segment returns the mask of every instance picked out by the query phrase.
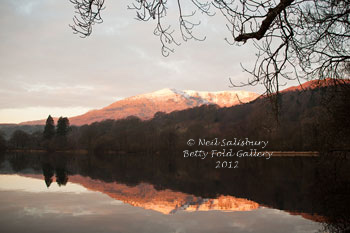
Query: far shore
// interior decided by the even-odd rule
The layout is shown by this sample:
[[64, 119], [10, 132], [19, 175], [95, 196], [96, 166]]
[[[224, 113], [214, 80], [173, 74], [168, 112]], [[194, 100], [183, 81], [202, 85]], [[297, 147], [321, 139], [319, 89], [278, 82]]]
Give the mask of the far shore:
[[[316, 151], [268, 151], [269, 153], [273, 152], [274, 153], [270, 156], [277, 157], [300, 157], [298, 156], [305, 157], [316, 157], [320, 155], [320, 153]], [[68, 153], [83, 154], [87, 154], [92, 153], [87, 150], [82, 149], [78, 150], [70, 150], [54, 151], [50, 152], [45, 150], [39, 149], [16, 149], [12, 150], [7, 150], [7, 152], [24, 153], [22, 152], [31, 153]], [[107, 154], [135, 154], [135, 152], [129, 152], [119, 151], [107, 151], [102, 153]], [[160, 154], [160, 152], [155, 152], [155, 154]]]
[[293, 157], [297, 156], [310, 157], [315, 157], [320, 155], [320, 153], [316, 151], [271, 151], [273, 152], [272, 157], [286, 157], [288, 156]]

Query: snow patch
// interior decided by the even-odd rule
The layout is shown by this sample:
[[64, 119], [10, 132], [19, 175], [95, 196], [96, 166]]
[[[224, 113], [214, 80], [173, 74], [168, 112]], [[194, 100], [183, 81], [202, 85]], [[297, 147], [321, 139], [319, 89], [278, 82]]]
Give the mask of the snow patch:
[[240, 100], [248, 98], [250, 101], [258, 97], [258, 94], [252, 92], [242, 91], [226, 91], [210, 92], [204, 91], [184, 90], [184, 91], [173, 88], [165, 88], [154, 92], [143, 94], [128, 98], [129, 99], [140, 99], [144, 98], [156, 101], [160, 101], [173, 100], [177, 102], [185, 100], [186, 101], [195, 101], [197, 105], [208, 104], [217, 104], [221, 106], [230, 106], [236, 104]]

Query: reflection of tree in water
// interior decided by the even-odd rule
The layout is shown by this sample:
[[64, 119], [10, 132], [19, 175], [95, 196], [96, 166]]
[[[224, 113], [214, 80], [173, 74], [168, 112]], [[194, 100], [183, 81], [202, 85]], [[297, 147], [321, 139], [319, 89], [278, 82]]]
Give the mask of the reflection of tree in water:
[[316, 175], [319, 180], [318, 185], [315, 185], [315, 197], [319, 202], [323, 210], [326, 217], [326, 222], [324, 222], [322, 232], [339, 233], [349, 233], [350, 231], [350, 183], [350, 171], [347, 166], [348, 158], [344, 157], [327, 158], [327, 161], [322, 161], [320, 172]]
[[46, 160], [42, 164], [42, 171], [43, 173], [46, 186], [49, 187], [53, 181], [53, 177], [55, 174], [56, 180], [56, 181], [59, 186], [66, 185], [68, 181], [68, 173], [66, 169], [65, 163], [65, 159], [62, 159], [61, 161], [57, 163], [52, 161]]
[[324, 232], [345, 232], [350, 225], [350, 168], [349, 156], [338, 156], [334, 154], [321, 157], [274, 157], [269, 160], [264, 160], [253, 158], [240, 159], [239, 164], [239, 169], [215, 169], [215, 164], [212, 160], [184, 159], [181, 155], [168, 153], [170, 154], [151, 154], [105, 155], [101, 154], [97, 156], [91, 155], [82, 156], [71, 154], [29, 155], [8, 155], [7, 159], [16, 169], [23, 168], [23, 170], [32, 169], [36, 174], [44, 173], [45, 182], [48, 187], [51, 183], [54, 175], [59, 186], [65, 185], [68, 181], [68, 174], [82, 176], [108, 183], [115, 182], [133, 186], [142, 182], [151, 184], [157, 189], [169, 189], [198, 196], [209, 198], [215, 198], [219, 195], [228, 195], [248, 199], [269, 207], [290, 212], [298, 212], [318, 215], [327, 221], [324, 225]]
[[35, 161], [31, 161], [34, 160], [28, 156], [21, 156], [21, 155], [16, 153], [16, 154], [8, 159], [9, 163], [10, 163], [13, 170], [17, 172], [21, 171], [28, 167], [29, 163], [31, 166], [33, 163], [34, 162], [35, 164]]
[[64, 185], [68, 182], [68, 178], [67, 171], [63, 168], [56, 168], [56, 181], [59, 186]]
[[45, 181], [47, 187], [49, 187], [53, 181], [54, 171], [54, 169], [50, 164], [46, 163], [44, 165], [43, 163], [43, 168], [42, 168]]

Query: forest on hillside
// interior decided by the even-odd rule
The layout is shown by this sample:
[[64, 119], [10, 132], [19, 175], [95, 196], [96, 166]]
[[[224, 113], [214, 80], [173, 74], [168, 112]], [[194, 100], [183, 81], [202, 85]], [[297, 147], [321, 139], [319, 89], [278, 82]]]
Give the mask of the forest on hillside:
[[[215, 138], [232, 140], [238, 138], [260, 141], [264, 140], [270, 142], [264, 150], [285, 151], [317, 151], [350, 150], [350, 121], [348, 115], [350, 93], [348, 83], [344, 86], [337, 86], [321, 87], [312, 89], [283, 92], [276, 98], [262, 97], [252, 102], [227, 108], [220, 108], [215, 105], [206, 105], [181, 111], [177, 111], [167, 114], [158, 111], [151, 120], [143, 121], [136, 117], [132, 116], [119, 120], [106, 120], [78, 127], [69, 125], [69, 119], [60, 117], [56, 126], [51, 117], [49, 117], [44, 130], [28, 133], [22, 130], [15, 130], [7, 141], [0, 133], [0, 148], [12, 150], [21, 149], [56, 151], [75, 150], [85, 150], [97, 153], [111, 152], [122, 153], [131, 153], [146, 152], [153, 153], [167, 151], [181, 151], [189, 147], [186, 144], [189, 139], [197, 140], [203, 138], [210, 140]], [[194, 145], [190, 149], [200, 149], [199, 145]]]

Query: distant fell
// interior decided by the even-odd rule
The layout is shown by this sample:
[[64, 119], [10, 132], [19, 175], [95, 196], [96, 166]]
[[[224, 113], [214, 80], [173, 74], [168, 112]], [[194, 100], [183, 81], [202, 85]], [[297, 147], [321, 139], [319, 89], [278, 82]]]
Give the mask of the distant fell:
[[[115, 120], [125, 118], [129, 116], [136, 116], [143, 120], [151, 119], [155, 113], [160, 112], [169, 113], [178, 110], [182, 110], [208, 104], [215, 104], [221, 107], [229, 107], [240, 104], [249, 102], [257, 98], [260, 94], [244, 91], [230, 91], [210, 92], [187, 90], [183, 91], [174, 89], [166, 88], [150, 93], [138, 95], [114, 102], [110, 105], [98, 110], [93, 110], [81, 115], [69, 118], [71, 125], [82, 125], [105, 120], [108, 119], [113, 119]], [[45, 124], [46, 119], [24, 122], [20, 125], [41, 125]], [[57, 117], [53, 119], [57, 122]]]

